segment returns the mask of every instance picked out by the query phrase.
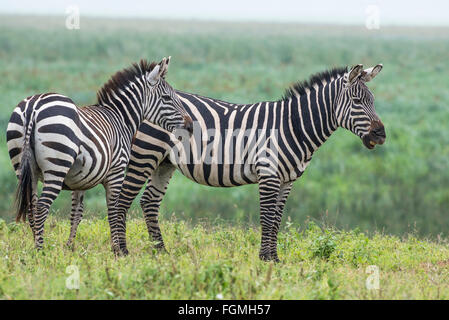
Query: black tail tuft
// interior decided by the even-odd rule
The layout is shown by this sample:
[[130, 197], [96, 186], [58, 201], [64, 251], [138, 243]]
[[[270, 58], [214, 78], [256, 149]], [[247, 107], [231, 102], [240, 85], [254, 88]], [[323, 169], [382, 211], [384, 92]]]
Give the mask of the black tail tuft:
[[23, 149], [23, 153], [21, 162], [20, 167], [20, 173], [18, 185], [16, 192], [16, 211], [17, 209], [16, 218], [16, 222], [19, 222], [21, 219], [26, 222], [26, 216], [29, 209], [31, 205], [32, 199], [32, 185], [33, 175], [32, 168], [30, 163], [31, 159], [30, 149], [29, 145], [25, 145]]

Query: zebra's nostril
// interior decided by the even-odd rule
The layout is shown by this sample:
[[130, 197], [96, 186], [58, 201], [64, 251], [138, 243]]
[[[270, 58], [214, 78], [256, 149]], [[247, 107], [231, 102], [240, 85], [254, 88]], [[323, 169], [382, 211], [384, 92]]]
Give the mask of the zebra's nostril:
[[383, 126], [381, 127], [379, 127], [372, 130], [372, 131], [376, 136], [384, 138], [386, 137], [385, 130]]
[[373, 128], [371, 131], [374, 135], [381, 138], [385, 138], [385, 128], [382, 124], [380, 125], [379, 125]]

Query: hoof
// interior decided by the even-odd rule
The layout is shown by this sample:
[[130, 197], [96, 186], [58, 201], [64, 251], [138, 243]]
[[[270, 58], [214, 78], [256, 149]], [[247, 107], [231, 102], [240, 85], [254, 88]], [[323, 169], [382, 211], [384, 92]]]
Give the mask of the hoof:
[[157, 252], [157, 253], [168, 254], [169, 254], [169, 253], [165, 247], [165, 246], [161, 247], [155, 247], [155, 248]]
[[126, 248], [122, 248], [115, 246], [113, 246], [112, 250], [116, 257], [120, 257], [127, 256], [129, 253], [128, 249], [125, 247]]
[[36, 240], [35, 243], [35, 249], [39, 251], [41, 251], [43, 247], [43, 241]]
[[168, 252], [165, 247], [165, 244], [163, 242], [159, 242], [155, 244], [154, 248], [157, 249], [158, 252]]
[[276, 263], [280, 263], [280, 261], [277, 255], [265, 254], [260, 254], [259, 256], [260, 260], [267, 262], [268, 262], [272, 261]]
[[70, 240], [66, 242], [66, 247], [72, 251], [74, 251], [75, 247], [75, 246], [73, 242], [74, 241], [70, 241]]
[[259, 254], [259, 256], [260, 260], [265, 261], [271, 261], [272, 259], [271, 255], [269, 254]]

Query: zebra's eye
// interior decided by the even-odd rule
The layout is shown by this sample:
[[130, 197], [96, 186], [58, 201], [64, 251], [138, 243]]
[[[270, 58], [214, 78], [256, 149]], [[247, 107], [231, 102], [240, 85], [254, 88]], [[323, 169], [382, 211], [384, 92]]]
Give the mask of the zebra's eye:
[[361, 104], [361, 100], [357, 98], [353, 98], [353, 102], [357, 104]]

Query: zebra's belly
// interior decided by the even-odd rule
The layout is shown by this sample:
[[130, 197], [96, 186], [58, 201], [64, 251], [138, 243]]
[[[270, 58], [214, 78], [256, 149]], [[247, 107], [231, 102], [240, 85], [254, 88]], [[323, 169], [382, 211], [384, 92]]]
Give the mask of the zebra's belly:
[[109, 157], [97, 154], [94, 159], [82, 146], [80, 152], [73, 165], [67, 174], [64, 180], [64, 189], [75, 190], [86, 190], [94, 187], [103, 181], [110, 169], [110, 164]]
[[249, 184], [257, 183], [257, 176], [253, 165], [232, 165], [197, 164], [188, 166], [184, 164], [174, 164], [181, 172], [186, 177], [195, 182], [203, 185], [219, 187], [231, 187]]
[[[189, 165], [177, 163], [171, 162], [184, 176], [197, 183], [208, 186], [223, 187], [231, 187], [250, 184], [258, 183], [258, 177], [256, 173], [255, 166], [251, 164], [218, 165], [199, 163], [201, 164]], [[286, 183], [293, 182], [302, 176], [310, 161], [303, 162], [299, 168], [289, 168], [279, 173], [280, 183]]]

